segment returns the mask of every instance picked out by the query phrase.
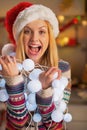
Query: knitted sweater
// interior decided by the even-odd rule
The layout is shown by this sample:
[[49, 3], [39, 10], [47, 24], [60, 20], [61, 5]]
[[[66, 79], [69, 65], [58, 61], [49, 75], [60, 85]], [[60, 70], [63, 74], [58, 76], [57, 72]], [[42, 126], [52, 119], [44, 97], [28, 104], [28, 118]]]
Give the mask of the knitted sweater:
[[[24, 92], [24, 87], [25, 83], [24, 79], [22, 75], [19, 75], [15, 77], [6, 77], [6, 89], [9, 95], [9, 98], [7, 102], [7, 124], [6, 126], [7, 130], [21, 130], [24, 126], [25, 128], [30, 121], [31, 119], [31, 117], [26, 107], [26, 104]], [[40, 113], [42, 117], [42, 121], [40, 125], [38, 127], [39, 130], [46, 130], [50, 127], [51, 130], [58, 130], [58, 128], [62, 128], [62, 121], [58, 123], [55, 122], [51, 120], [51, 114], [52, 112], [55, 108], [54, 102], [52, 102], [52, 96], [53, 92], [51, 87], [45, 90], [42, 90], [36, 94], [36, 102], [38, 106], [38, 110]], [[64, 61], [60, 61], [59, 63], [59, 67], [62, 71], [62, 74], [66, 76], [67, 76], [68, 79], [70, 79], [70, 67], [68, 63]], [[64, 99], [67, 104], [69, 99], [69, 97], [67, 100], [66, 96], [69, 92], [70, 94], [70, 89], [65, 89], [64, 94]]]

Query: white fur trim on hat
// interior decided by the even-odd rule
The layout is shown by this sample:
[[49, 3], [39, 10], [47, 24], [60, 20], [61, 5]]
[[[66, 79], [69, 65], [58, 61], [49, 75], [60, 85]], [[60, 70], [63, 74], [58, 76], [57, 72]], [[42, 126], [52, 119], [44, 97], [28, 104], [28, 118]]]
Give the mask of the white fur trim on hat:
[[9, 43], [7, 44], [5, 44], [2, 49], [1, 52], [2, 56], [6, 55], [15, 56], [15, 46], [13, 44]]
[[13, 25], [13, 34], [16, 41], [17, 41], [17, 39], [19, 35], [20, 31], [21, 32], [25, 25], [35, 20], [39, 19], [48, 21], [52, 26], [53, 28], [54, 35], [56, 38], [59, 32], [58, 20], [57, 20], [56, 16], [53, 11], [49, 8], [42, 5], [33, 5], [29, 7], [28, 7], [19, 13]]

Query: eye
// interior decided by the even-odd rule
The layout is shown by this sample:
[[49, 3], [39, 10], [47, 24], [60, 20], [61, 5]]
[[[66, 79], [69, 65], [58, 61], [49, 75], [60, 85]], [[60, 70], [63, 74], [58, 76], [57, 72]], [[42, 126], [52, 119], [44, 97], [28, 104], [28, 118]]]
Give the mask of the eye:
[[45, 34], [47, 32], [45, 30], [41, 30], [40, 29], [39, 34]]
[[31, 34], [32, 33], [31, 29], [24, 29], [24, 34]]

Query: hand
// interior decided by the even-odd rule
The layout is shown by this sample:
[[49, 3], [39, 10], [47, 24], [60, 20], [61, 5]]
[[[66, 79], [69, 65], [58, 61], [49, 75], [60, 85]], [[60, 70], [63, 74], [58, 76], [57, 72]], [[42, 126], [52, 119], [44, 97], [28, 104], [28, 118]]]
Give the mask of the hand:
[[60, 78], [62, 74], [61, 75], [61, 70], [55, 67], [52, 67], [50, 68], [46, 71], [41, 73], [39, 77], [39, 79], [42, 84], [42, 88], [45, 89], [49, 88], [50, 87], [53, 80], [53, 77], [56, 72], [58, 72], [58, 75], [56, 79], [60, 79]]
[[0, 63], [2, 67], [2, 70], [0, 72], [1, 75], [6, 76], [15, 76], [19, 74], [18, 68], [17, 67], [16, 58], [15, 57], [7, 56], [3, 56], [1, 57], [0, 58]]

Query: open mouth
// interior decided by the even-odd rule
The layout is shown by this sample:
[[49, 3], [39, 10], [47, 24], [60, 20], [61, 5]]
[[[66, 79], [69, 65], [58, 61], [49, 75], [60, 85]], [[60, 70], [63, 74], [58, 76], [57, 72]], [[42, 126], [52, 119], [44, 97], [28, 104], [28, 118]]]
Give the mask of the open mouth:
[[29, 46], [29, 49], [32, 54], [36, 54], [41, 50], [41, 46]]

